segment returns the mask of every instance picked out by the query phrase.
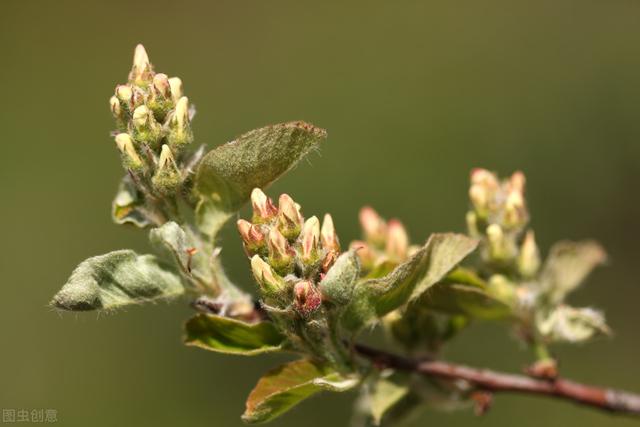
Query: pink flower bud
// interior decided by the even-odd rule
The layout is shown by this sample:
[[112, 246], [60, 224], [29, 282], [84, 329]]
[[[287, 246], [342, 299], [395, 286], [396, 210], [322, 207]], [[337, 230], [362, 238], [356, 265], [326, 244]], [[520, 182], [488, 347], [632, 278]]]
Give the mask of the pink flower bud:
[[393, 219], [389, 221], [388, 230], [387, 242], [385, 251], [390, 258], [395, 261], [400, 262], [404, 261], [408, 257], [409, 239], [407, 233], [402, 223], [399, 220]]
[[286, 290], [286, 285], [283, 279], [274, 272], [270, 266], [258, 255], [254, 255], [251, 260], [252, 271], [255, 278], [265, 296], [272, 297], [276, 297]]
[[340, 252], [340, 247], [337, 234], [336, 233], [331, 215], [329, 214], [325, 214], [322, 225], [321, 232], [321, 239], [322, 245], [324, 249], [330, 252]]
[[375, 264], [376, 260], [376, 256], [372, 249], [366, 242], [360, 241], [352, 241], [349, 247], [351, 250], [355, 250], [357, 255], [359, 258], [362, 270], [365, 271], [372, 269]]
[[291, 272], [295, 253], [284, 236], [275, 228], [271, 228], [269, 232], [268, 241], [267, 241], [269, 256], [269, 261], [272, 267], [279, 273], [285, 275]]
[[285, 237], [290, 240], [294, 240], [299, 234], [304, 221], [304, 219], [300, 212], [300, 207], [288, 194], [282, 194], [279, 199], [278, 210], [278, 228]]
[[373, 208], [366, 206], [359, 211], [359, 218], [364, 234], [365, 240], [366, 240], [376, 246], [383, 247], [385, 243], [387, 231], [387, 227], [386, 223]]
[[251, 201], [254, 213], [253, 216], [253, 222], [258, 223], [262, 223], [266, 222], [271, 219], [277, 214], [277, 210], [270, 198], [269, 199], [263, 191], [256, 187], [251, 194]]
[[296, 309], [303, 317], [307, 317], [320, 307], [322, 300], [321, 293], [311, 281], [302, 281], [294, 284], [294, 300]]
[[320, 224], [317, 217], [313, 216], [304, 223], [300, 236], [301, 240], [302, 254], [301, 259], [306, 262], [310, 262], [313, 261], [317, 253], [317, 247], [320, 235]]
[[253, 256], [263, 248], [265, 243], [265, 238], [262, 232], [256, 226], [245, 220], [241, 219], [237, 221], [237, 227], [245, 246], [246, 251], [249, 256]]

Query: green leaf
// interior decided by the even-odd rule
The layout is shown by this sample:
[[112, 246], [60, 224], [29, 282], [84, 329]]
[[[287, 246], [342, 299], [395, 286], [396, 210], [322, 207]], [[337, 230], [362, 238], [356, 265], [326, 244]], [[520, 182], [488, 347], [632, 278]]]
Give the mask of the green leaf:
[[143, 196], [136, 188], [132, 181], [130, 176], [126, 175], [121, 181], [117, 192], [112, 204], [112, 220], [118, 224], [122, 224], [129, 223], [141, 228], [147, 227], [150, 223], [144, 207], [144, 200]]
[[593, 241], [574, 242], [564, 241], [555, 244], [552, 248], [540, 276], [540, 281], [544, 291], [548, 296], [552, 304], [556, 304], [564, 300], [567, 295], [579, 286], [595, 267], [602, 264], [606, 261], [606, 253], [600, 245]]
[[186, 345], [194, 346], [220, 353], [243, 355], [249, 356], [282, 350], [285, 343], [285, 338], [271, 322], [248, 323], [234, 319], [211, 314], [198, 314], [187, 321], [185, 328], [186, 333], [185, 340]]
[[176, 297], [185, 291], [180, 277], [167, 266], [163, 264], [153, 255], [139, 255], [130, 250], [121, 250], [87, 259], [76, 268], [66, 283], [53, 299], [51, 304], [57, 308], [75, 311], [85, 311], [97, 309], [109, 310], [123, 306], [161, 299]]
[[545, 315], [539, 315], [536, 319], [536, 324], [540, 333], [549, 341], [576, 343], [584, 342], [598, 335], [609, 335], [611, 332], [607, 325], [603, 314], [599, 311], [589, 308], [576, 308], [564, 305], [561, 305]]
[[330, 367], [308, 359], [301, 359], [283, 365], [270, 371], [261, 378], [247, 399], [245, 412], [242, 417], [243, 421], [250, 423], [261, 423], [273, 420], [289, 410], [302, 401], [323, 390], [340, 392], [348, 390], [357, 385], [359, 380], [355, 378], [344, 377]]
[[373, 424], [379, 426], [384, 415], [402, 401], [403, 398], [409, 394], [409, 388], [405, 385], [399, 384], [389, 379], [379, 379], [376, 383], [373, 390], [369, 396], [369, 400], [370, 412], [373, 419]]
[[196, 174], [196, 189], [201, 198], [197, 211], [197, 220], [200, 227], [207, 235], [214, 236], [227, 219], [249, 199], [251, 191], [256, 187], [263, 188], [267, 186], [298, 163], [307, 154], [318, 147], [320, 142], [327, 137], [324, 130], [303, 122], [291, 122], [274, 125], [251, 131], [226, 144], [219, 146], [208, 153], [201, 161]]
[[324, 298], [339, 305], [347, 304], [351, 299], [354, 287], [360, 273], [359, 259], [355, 251], [351, 250], [340, 255], [335, 262], [319, 285], [321, 291]]
[[415, 304], [434, 310], [456, 315], [461, 314], [474, 318], [495, 320], [509, 317], [513, 313], [510, 306], [492, 296], [484, 290], [474, 286], [461, 284], [439, 283], [427, 291]]
[[477, 245], [477, 241], [460, 234], [447, 233], [432, 235], [424, 246], [417, 251], [409, 260], [395, 268], [392, 272], [383, 278], [363, 280], [356, 285], [351, 303], [347, 306], [342, 319], [343, 326], [348, 330], [355, 332], [365, 326], [376, 322], [379, 318], [411, 301], [415, 300], [430, 287], [438, 282], [471, 252]]

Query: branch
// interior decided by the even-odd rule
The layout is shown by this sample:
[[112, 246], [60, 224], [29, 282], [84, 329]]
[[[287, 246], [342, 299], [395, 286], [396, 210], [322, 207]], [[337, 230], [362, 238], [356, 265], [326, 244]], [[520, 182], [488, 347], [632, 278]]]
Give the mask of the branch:
[[592, 407], [597, 409], [614, 413], [640, 417], [640, 395], [634, 394], [628, 392], [582, 384], [561, 378], [553, 380], [542, 380], [520, 375], [502, 373], [484, 369], [478, 369], [441, 361], [419, 361], [396, 355], [362, 345], [357, 343], [354, 348], [359, 355], [372, 361], [379, 366], [414, 372], [429, 376], [467, 381], [479, 389], [490, 393], [503, 392], [510, 392], [553, 397]]

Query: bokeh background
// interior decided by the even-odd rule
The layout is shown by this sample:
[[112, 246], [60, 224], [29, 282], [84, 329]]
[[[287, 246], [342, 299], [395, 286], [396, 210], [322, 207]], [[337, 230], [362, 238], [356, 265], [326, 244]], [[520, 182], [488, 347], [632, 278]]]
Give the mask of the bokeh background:
[[[538, 238], [545, 251], [555, 239], [594, 237], [610, 252], [611, 265], [598, 271], [572, 301], [605, 309], [616, 337], [580, 347], [556, 349], [565, 374], [581, 380], [640, 391], [638, 240], [640, 236], [640, 3], [634, 0], [510, 1], [506, 0], [334, 1], [65, 1], [3, 0], [0, 5], [0, 217], [2, 221], [0, 253], [0, 408], [57, 408], [60, 426], [239, 426], [245, 398], [261, 372], [281, 361], [281, 357], [233, 358], [181, 346], [181, 324], [191, 312], [186, 301], [133, 308], [113, 315], [55, 313], [45, 305], [79, 262], [90, 256], [125, 247], [147, 252], [146, 233], [112, 225], [108, 209], [122, 171], [109, 131], [113, 128], [107, 101], [116, 83], [125, 81], [135, 43], [144, 42], [157, 69], [183, 78], [187, 94], [199, 109], [194, 124], [197, 141], [217, 145], [245, 131], [271, 123], [301, 118], [328, 129], [329, 137], [321, 152], [272, 187], [271, 195], [286, 191], [302, 204], [306, 214], [332, 212], [343, 242], [358, 237], [357, 209], [370, 203], [386, 216], [401, 217], [417, 242], [433, 231], [463, 230], [468, 171], [481, 165], [505, 174], [521, 168], [529, 178], [528, 195]], [[630, 426], [636, 423], [565, 403], [537, 398], [500, 395], [492, 411], [481, 419], [468, 412], [448, 414], [427, 411], [408, 425], [487, 426]], [[451, 360], [517, 372], [529, 358], [499, 325], [479, 324], [464, 333], [446, 353]], [[347, 426], [353, 394], [325, 395], [310, 400], [272, 425], [276, 426]], [[236, 234], [229, 226], [223, 235], [224, 260], [234, 280], [252, 286]]]

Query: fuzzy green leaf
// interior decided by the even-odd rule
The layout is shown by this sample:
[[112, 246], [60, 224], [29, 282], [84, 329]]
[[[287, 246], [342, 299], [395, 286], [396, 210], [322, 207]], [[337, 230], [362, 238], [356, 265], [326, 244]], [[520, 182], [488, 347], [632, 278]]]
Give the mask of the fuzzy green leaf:
[[126, 175], [122, 180], [112, 204], [112, 220], [118, 224], [122, 224], [129, 223], [141, 228], [148, 226], [150, 222], [144, 209], [144, 200], [142, 195], [136, 188], [132, 181], [130, 176]]
[[579, 286], [595, 267], [602, 264], [606, 261], [606, 253], [600, 245], [593, 241], [574, 242], [564, 241], [555, 244], [552, 248], [540, 276], [540, 281], [544, 291], [548, 296], [552, 304], [556, 304], [564, 300], [567, 295]]
[[307, 359], [301, 359], [283, 365], [266, 373], [259, 381], [248, 397], [245, 412], [242, 417], [243, 421], [250, 423], [261, 423], [270, 421], [283, 414], [302, 401], [323, 390], [342, 392], [352, 388], [358, 384], [358, 379], [345, 377], [326, 365]]
[[446, 233], [432, 235], [424, 246], [415, 253], [409, 260], [395, 268], [391, 273], [382, 278], [363, 280], [356, 285], [351, 303], [347, 306], [342, 319], [343, 326], [348, 330], [355, 332], [365, 326], [376, 322], [379, 318], [411, 301], [417, 300], [428, 288], [438, 282], [471, 252], [477, 245], [477, 241], [460, 234]]
[[211, 314], [198, 314], [187, 321], [185, 328], [185, 344], [221, 353], [243, 355], [254, 355], [282, 350], [286, 339], [271, 322], [248, 323], [234, 319]]
[[274, 125], [251, 131], [226, 144], [217, 147], [208, 153], [201, 161], [196, 174], [196, 189], [201, 198], [197, 211], [197, 220], [200, 227], [207, 235], [214, 236], [227, 219], [249, 199], [252, 189], [257, 187], [264, 188], [290, 169], [312, 150], [317, 148], [320, 142], [327, 137], [324, 130], [303, 122], [291, 122]]
[[512, 309], [505, 303], [493, 297], [483, 289], [473, 286], [461, 284], [439, 283], [427, 291], [415, 304], [434, 310], [456, 315], [461, 314], [474, 318], [485, 319], [500, 319], [508, 317], [512, 314]]
[[103, 255], [90, 258], [81, 263], [74, 271], [67, 282], [55, 296], [51, 303], [54, 307], [66, 310], [77, 311], [85, 311], [97, 309], [109, 310], [123, 306], [179, 296], [185, 291], [180, 277], [167, 266], [163, 264], [153, 255], [139, 255], [130, 250], [119, 250]]
[[335, 303], [341, 305], [347, 304], [351, 299], [354, 287], [360, 273], [359, 259], [355, 251], [351, 250], [340, 255], [319, 285], [323, 296], [327, 300]]

